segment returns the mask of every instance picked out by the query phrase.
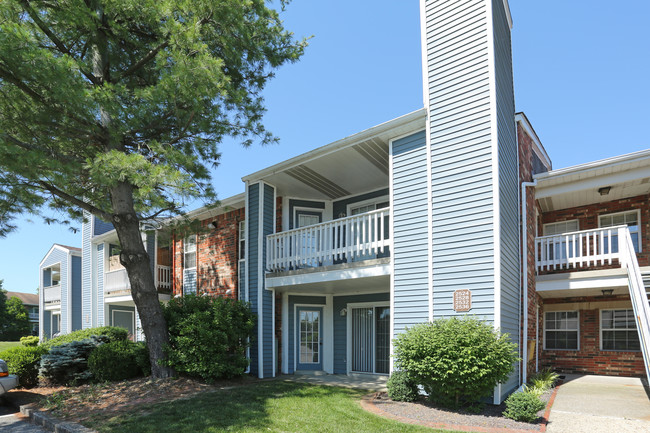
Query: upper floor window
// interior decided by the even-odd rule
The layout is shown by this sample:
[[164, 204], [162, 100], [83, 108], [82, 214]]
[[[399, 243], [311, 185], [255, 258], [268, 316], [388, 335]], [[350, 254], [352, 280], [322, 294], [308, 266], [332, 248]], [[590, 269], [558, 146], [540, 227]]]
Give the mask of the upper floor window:
[[[639, 210], [630, 211], [603, 215], [599, 216], [599, 227], [603, 228], [623, 225], [627, 225], [628, 229], [630, 233], [634, 248], [637, 253], [641, 251], [640, 213]], [[612, 235], [612, 252], [618, 252], [618, 235]]]
[[545, 312], [545, 330], [544, 341], [546, 350], [578, 350], [579, 346], [579, 336], [578, 311], [559, 311], [557, 312]]
[[[575, 245], [572, 238], [568, 240], [563, 239], [558, 242], [553, 241], [548, 244], [549, 250], [546, 255], [548, 255], [548, 259], [552, 260], [556, 258], [566, 259], [568, 251], [568, 257], [572, 257], [576, 256]], [[543, 229], [543, 236], [559, 235], [561, 234], [575, 232], [579, 230], [579, 223], [577, 219], [573, 220], [552, 223], [544, 224]]]
[[197, 278], [197, 274], [196, 270], [197, 262], [196, 258], [197, 248], [197, 235], [189, 235], [184, 239], [183, 258], [183, 294], [196, 294]]
[[353, 204], [348, 206], [348, 215], [352, 216], [372, 211], [389, 207], [390, 205], [389, 201], [384, 198], [380, 198], [373, 200], [369, 200], [359, 203]]
[[245, 254], [246, 232], [246, 221], [241, 221], [239, 224], [239, 249], [238, 256], [239, 260], [238, 265], [238, 295], [239, 299], [244, 300], [245, 280]]
[[601, 350], [640, 351], [640, 344], [635, 322], [634, 313], [632, 309], [623, 309], [619, 310], [601, 310]]
[[238, 257], [240, 261], [241, 260], [245, 259], [245, 253], [246, 231], [246, 223], [245, 221], [241, 221], [240, 223], [239, 221], [239, 232], [238, 236], [239, 242], [239, 253]]

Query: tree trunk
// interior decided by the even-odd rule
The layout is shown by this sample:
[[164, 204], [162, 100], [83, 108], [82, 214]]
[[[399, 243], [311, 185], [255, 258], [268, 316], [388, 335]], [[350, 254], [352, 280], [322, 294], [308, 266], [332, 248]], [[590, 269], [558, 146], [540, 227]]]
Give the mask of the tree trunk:
[[120, 262], [126, 269], [131, 287], [131, 294], [136, 306], [149, 349], [152, 375], [156, 378], [171, 377], [174, 373], [173, 369], [159, 365], [158, 361], [165, 358], [164, 347], [169, 341], [167, 324], [163, 314], [155, 284], [148, 254], [144, 246], [138, 218], [134, 210], [133, 199], [133, 186], [126, 183], [121, 183], [111, 189], [111, 200], [114, 212], [112, 222], [116, 230], [121, 246]]

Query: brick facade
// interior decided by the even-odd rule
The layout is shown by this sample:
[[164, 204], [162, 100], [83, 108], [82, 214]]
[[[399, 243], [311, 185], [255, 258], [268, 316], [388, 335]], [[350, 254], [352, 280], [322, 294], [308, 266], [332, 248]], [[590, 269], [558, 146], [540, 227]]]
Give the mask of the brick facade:
[[[239, 243], [239, 222], [245, 219], [245, 208], [239, 208], [201, 221], [201, 231], [198, 235], [197, 242], [197, 294], [206, 294], [234, 298], [238, 298], [238, 265]], [[183, 236], [174, 236], [172, 243], [172, 267], [173, 271], [172, 286], [173, 295], [182, 294], [183, 264]], [[211, 229], [206, 226], [213, 221], [216, 225], [216, 229]]]
[[[579, 350], [540, 350], [540, 367], [548, 367], [558, 372], [580, 374], [588, 374], [626, 376], [636, 376], [641, 377], [645, 375], [642, 353], [638, 351], [606, 351], [600, 349], [600, 310], [609, 308], [608, 303], [615, 302], [625, 305], [629, 303], [629, 296], [621, 295], [622, 296], [566, 298], [545, 299], [544, 304], [548, 309], [559, 304], [565, 304], [567, 311], [579, 310]], [[543, 345], [544, 324], [541, 316], [540, 334]], [[631, 308], [631, 306], [621, 306], [616, 308]]]

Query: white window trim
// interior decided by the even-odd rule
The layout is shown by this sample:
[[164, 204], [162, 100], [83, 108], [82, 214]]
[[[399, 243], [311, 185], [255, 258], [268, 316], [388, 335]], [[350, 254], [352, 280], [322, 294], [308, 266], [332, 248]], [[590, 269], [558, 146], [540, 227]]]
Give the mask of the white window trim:
[[[602, 313], [606, 311], [619, 311], [623, 310], [630, 311], [634, 314], [632, 307], [628, 308], [608, 308], [599, 310], [599, 347], [600, 351], [609, 352], [641, 352], [641, 350], [631, 349], [603, 349], [603, 324]], [[629, 328], [608, 328], [607, 331], [611, 331], [620, 330], [627, 331], [632, 330]], [[637, 338], [639, 338], [638, 331], [635, 320], [635, 325], [634, 329], [637, 333]]]
[[390, 203], [390, 196], [385, 194], [385, 196], [381, 196], [361, 201], [347, 204], [346, 209], [346, 216], [352, 216], [351, 209], [366, 206], [373, 204], [375, 204], [375, 211], [376, 209], [376, 204], [379, 203], [386, 202]]
[[[546, 229], [548, 226], [560, 224], [566, 224], [575, 221], [577, 222], [577, 230], [575, 231], [580, 231], [580, 228], [579, 219], [571, 219], [573, 220], [558, 221], [550, 223], [547, 223], [543, 224], [542, 229], [543, 236], [547, 236]], [[571, 232], [566, 232], [569, 233], [573, 233]], [[548, 236], [552, 236], [553, 235], [548, 235]]]
[[117, 308], [113, 308], [111, 311], [111, 326], [115, 326], [115, 321], [114, 316], [115, 312], [121, 312], [128, 313], [132, 316], [133, 333], [132, 335], [134, 339], [136, 338], [137, 328], [136, 330], [135, 316], [134, 311], [130, 310], [121, 309]]
[[321, 208], [313, 208], [301, 206], [294, 206], [293, 209], [292, 221], [292, 225], [293, 229], [297, 229], [297, 220], [298, 212], [307, 212], [316, 213], [320, 214], [320, 223], [326, 222], [324, 218], [324, 213], [325, 209]]
[[[391, 308], [390, 301], [374, 301], [376, 302], [352, 303], [347, 303], [346, 307], [346, 366], [347, 374], [363, 374], [383, 376], [387, 376], [389, 374], [376, 372], [376, 358], [373, 350], [373, 373], [352, 371], [352, 308], [373, 308], [372, 341], [372, 345], [373, 349], [376, 348], [376, 333], [375, 308], [380, 307], [386, 307]], [[392, 308], [390, 312], [392, 318], [393, 313]]]
[[[580, 351], [581, 344], [580, 333], [580, 310], [563, 310], [561, 311], [548, 311], [543, 313], [544, 321], [543, 340], [544, 350], [559, 351], [574, 351], [572, 352]], [[577, 330], [576, 328], [577, 336], [577, 349], [563, 349], [547, 348], [547, 317], [547, 313], [560, 313], [565, 311], [566, 313], [573, 312], [577, 312]], [[559, 329], [549, 330], [552, 331], [556, 331]], [[568, 329], [564, 331], [574, 331]]]
[[637, 244], [638, 249], [637, 253], [642, 253], [642, 232], [641, 213], [640, 209], [631, 209], [631, 210], [612, 213], [602, 214], [598, 214], [598, 227], [602, 229], [601, 222], [601, 217], [612, 217], [617, 215], [635, 213], [637, 214], [638, 240], [638, 246]]
[[[198, 294], [198, 273], [197, 269], [198, 261], [198, 234], [193, 234], [187, 236], [183, 238], [183, 251], [182, 274], [182, 291], [185, 296], [185, 283], [184, 279], [186, 270], [196, 270], [195, 285], [193, 294]], [[195, 256], [195, 267], [185, 267], [186, 261], [186, 240], [193, 236], [195, 239], [195, 248], [194, 252]]]

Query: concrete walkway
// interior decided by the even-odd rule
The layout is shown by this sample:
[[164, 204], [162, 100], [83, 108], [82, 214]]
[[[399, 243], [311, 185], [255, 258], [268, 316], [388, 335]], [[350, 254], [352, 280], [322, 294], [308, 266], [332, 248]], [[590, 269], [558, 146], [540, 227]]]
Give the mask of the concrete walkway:
[[284, 380], [308, 383], [320, 385], [334, 386], [373, 391], [386, 391], [386, 383], [389, 376], [377, 375], [354, 374], [356, 375], [328, 374], [320, 372], [311, 373], [288, 375], [283, 375], [279, 377]]
[[566, 375], [564, 383], [560, 386], [551, 410], [547, 429], [547, 433], [607, 433], [650, 432], [650, 400], [641, 379], [584, 375]]

